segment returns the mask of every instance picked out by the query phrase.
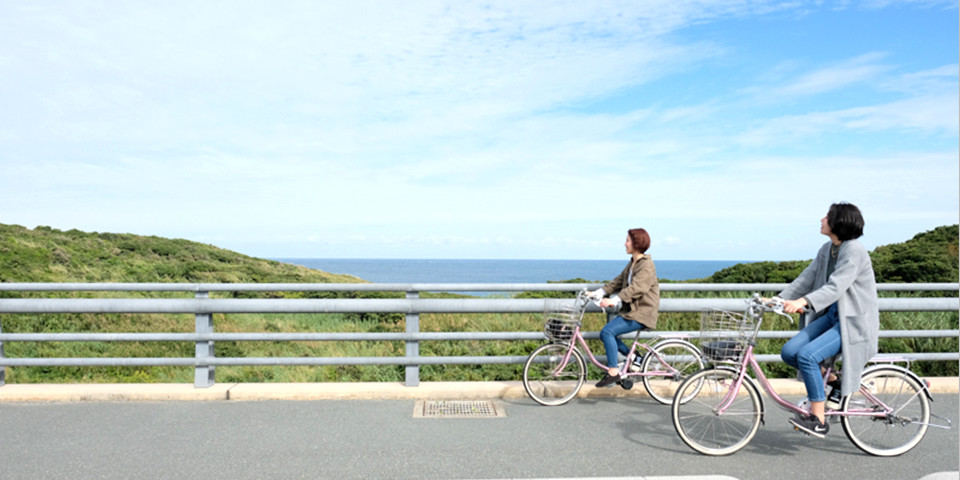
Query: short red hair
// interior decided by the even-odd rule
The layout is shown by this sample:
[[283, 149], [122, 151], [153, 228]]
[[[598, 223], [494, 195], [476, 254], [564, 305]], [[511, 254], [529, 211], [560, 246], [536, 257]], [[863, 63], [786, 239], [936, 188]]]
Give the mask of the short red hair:
[[640, 253], [645, 253], [650, 246], [651, 242], [648, 232], [642, 228], [636, 228], [628, 230], [628, 235], [631, 241], [634, 251]]

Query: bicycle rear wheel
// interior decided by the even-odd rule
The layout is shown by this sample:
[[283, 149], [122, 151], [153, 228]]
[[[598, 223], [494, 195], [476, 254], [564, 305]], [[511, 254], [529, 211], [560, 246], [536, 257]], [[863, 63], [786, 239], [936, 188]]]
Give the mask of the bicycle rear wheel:
[[[753, 383], [744, 380], [737, 392], [731, 392], [739, 373], [728, 369], [713, 368], [701, 371], [687, 378], [680, 386], [675, 397], [676, 401], [691, 396], [687, 402], [674, 401], [672, 405], [672, 417], [675, 428], [681, 439], [691, 448], [703, 454], [716, 456], [732, 454], [746, 446], [755, 435], [760, 425], [762, 412], [759, 393]], [[729, 395], [734, 395], [733, 402], [720, 414], [717, 410]], [[694, 396], [689, 393], [695, 389], [699, 392]]]
[[[672, 404], [676, 391], [685, 379], [704, 368], [705, 364], [700, 351], [690, 343], [680, 340], [666, 340], [654, 345], [653, 352], [648, 352], [641, 365], [642, 379], [643, 385], [650, 396], [661, 404], [668, 405]], [[686, 389], [687, 393], [681, 401], [688, 401], [699, 393], [702, 382], [696, 386]], [[655, 372], [662, 372], [666, 374], [655, 376]]]
[[[522, 383], [528, 395], [539, 404], [547, 406], [555, 406], [565, 404], [574, 398], [583, 386], [586, 378], [586, 363], [577, 348], [561, 344], [546, 344], [538, 348], [529, 356], [524, 365], [523, 370]], [[568, 349], [571, 357], [562, 371], [557, 371]]]
[[[881, 368], [865, 373], [861, 380], [861, 389], [843, 400], [841, 407], [848, 415], [841, 416], [841, 423], [848, 438], [861, 450], [874, 456], [895, 456], [905, 453], [917, 445], [923, 438], [927, 430], [930, 418], [929, 401], [922, 387], [915, 378], [894, 368]], [[887, 411], [883, 416], [855, 415], [859, 413], [873, 413]]]

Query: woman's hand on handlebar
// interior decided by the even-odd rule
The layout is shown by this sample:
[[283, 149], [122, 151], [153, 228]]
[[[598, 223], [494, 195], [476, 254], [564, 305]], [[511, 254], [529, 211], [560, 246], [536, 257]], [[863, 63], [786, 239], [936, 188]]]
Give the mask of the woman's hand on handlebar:
[[[777, 296], [772, 298], [762, 297], [757, 292], [753, 298], [754, 305], [762, 305], [763, 310], [767, 311], [771, 311], [790, 320], [792, 324], [793, 319], [788, 313], [803, 312], [803, 307], [797, 305], [798, 301], [785, 300]], [[802, 299], [804, 303], [801, 305], [806, 305], [806, 300]]]
[[785, 300], [778, 296], [775, 296], [771, 298], [765, 297], [759, 297], [759, 302], [769, 309], [777, 312], [784, 313], [793, 313], [799, 310], [788, 310], [787, 304], [793, 301]]
[[772, 298], [764, 297], [760, 297], [758, 293], [754, 295], [757, 302], [769, 308], [774, 309], [784, 306], [784, 301], [781, 297], [776, 296]]
[[603, 298], [605, 293], [603, 289], [598, 289], [593, 291], [584, 290], [586, 297], [593, 301], [598, 303], [598, 305]]
[[801, 298], [797, 300], [784, 300], [784, 312], [789, 313], [803, 313], [808, 305], [806, 298]]
[[605, 309], [611, 307], [616, 306], [617, 302], [613, 299], [604, 297], [605, 293], [606, 292], [602, 289], [591, 291], [585, 291], [586, 298], [588, 298], [600, 307]]

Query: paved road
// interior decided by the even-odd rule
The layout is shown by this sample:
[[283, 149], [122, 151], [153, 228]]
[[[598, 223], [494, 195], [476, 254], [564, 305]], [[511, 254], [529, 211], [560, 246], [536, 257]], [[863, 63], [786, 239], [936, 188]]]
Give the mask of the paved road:
[[[498, 399], [507, 416], [495, 418], [413, 418], [415, 400], [342, 400], [296, 401], [0, 403], [0, 479], [91, 479], [170, 478], [238, 479], [293, 478], [489, 479], [515, 478], [704, 476], [716, 479], [809, 479], [825, 468], [826, 478], [917, 479], [940, 472], [952, 472], [936, 478], [958, 479], [958, 429], [931, 429], [919, 447], [899, 458], [873, 458], [857, 450], [837, 427], [826, 440], [816, 440], [790, 430], [786, 413], [775, 408], [749, 447], [730, 457], [706, 457], [692, 452], [677, 437], [669, 420], [669, 409], [648, 399], [583, 398], [561, 407], [542, 407], [525, 398]], [[957, 420], [959, 411], [957, 394], [935, 394], [934, 412]]]

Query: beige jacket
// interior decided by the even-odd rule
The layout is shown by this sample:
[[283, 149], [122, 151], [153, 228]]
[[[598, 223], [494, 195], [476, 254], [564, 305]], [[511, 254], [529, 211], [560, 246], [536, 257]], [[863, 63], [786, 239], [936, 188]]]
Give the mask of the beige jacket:
[[602, 287], [607, 296], [617, 292], [623, 306], [620, 313], [625, 319], [636, 321], [651, 329], [655, 329], [657, 321], [660, 298], [659, 285], [653, 260], [649, 255], [636, 254], [618, 276]]

